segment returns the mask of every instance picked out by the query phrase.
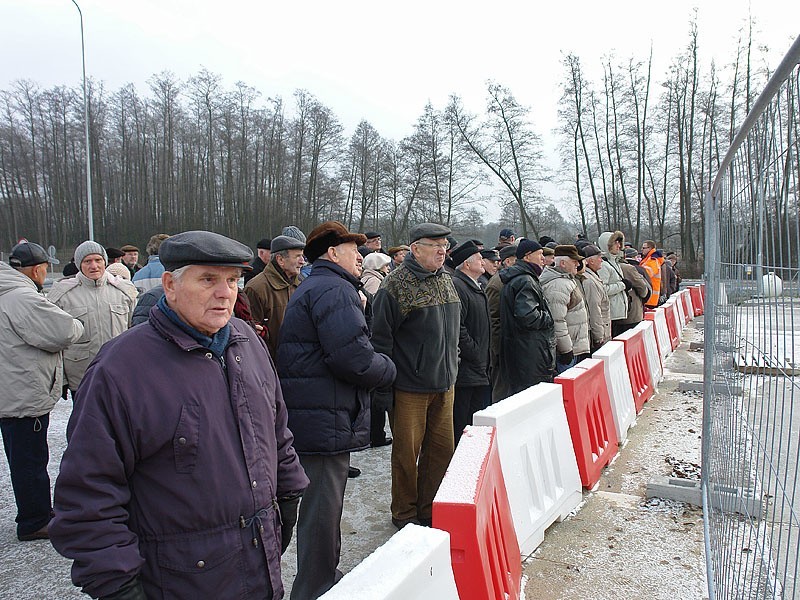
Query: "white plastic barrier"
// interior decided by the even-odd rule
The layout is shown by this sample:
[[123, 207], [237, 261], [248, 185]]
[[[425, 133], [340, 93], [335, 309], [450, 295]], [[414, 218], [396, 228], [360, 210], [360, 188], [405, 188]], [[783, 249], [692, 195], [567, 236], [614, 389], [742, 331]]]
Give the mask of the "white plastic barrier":
[[663, 370], [656, 340], [654, 323], [651, 321], [641, 321], [634, 329], [642, 331], [644, 341], [648, 364], [655, 390], [663, 378]]
[[450, 535], [445, 531], [411, 524], [404, 527], [342, 578], [335, 586], [322, 596], [319, 600], [459, 600], [453, 573], [450, 552]]
[[502, 469], [521, 554], [526, 556], [533, 552], [543, 540], [545, 529], [555, 521], [564, 519], [582, 500], [581, 483], [563, 403], [561, 385], [540, 383], [474, 414], [473, 425], [495, 426]]
[[631, 384], [624, 352], [624, 342], [611, 340], [593, 353], [592, 357], [603, 361], [605, 374], [618, 440], [620, 444], [627, 438], [627, 430], [636, 422], [636, 413]]
[[668, 355], [672, 354], [672, 349], [666, 317], [665, 308], [660, 307], [655, 310], [655, 316], [654, 320], [656, 336], [658, 344], [659, 351], [661, 358], [662, 366]]

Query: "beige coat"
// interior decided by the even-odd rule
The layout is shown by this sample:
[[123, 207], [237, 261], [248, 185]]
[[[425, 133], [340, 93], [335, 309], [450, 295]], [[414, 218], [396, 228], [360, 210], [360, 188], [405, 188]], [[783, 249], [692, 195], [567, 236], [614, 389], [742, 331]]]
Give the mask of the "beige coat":
[[539, 279], [553, 319], [557, 354], [563, 354], [571, 351], [575, 357], [590, 352], [589, 333], [589, 322], [586, 304], [581, 288], [573, 276], [556, 267], [548, 266], [543, 271]]
[[0, 396], [0, 418], [37, 417], [49, 413], [61, 395], [62, 387], [62, 351], [80, 338], [84, 330], [82, 324], [46, 299], [37, 289], [35, 283], [27, 276], [4, 263], [0, 263], [0, 384], [3, 390]]
[[385, 277], [385, 273], [372, 269], [365, 269], [361, 277], [361, 281], [363, 285], [363, 289], [374, 296], [379, 288], [381, 283]]
[[104, 343], [129, 329], [138, 291], [132, 283], [105, 272], [96, 282], [79, 273], [74, 277], [55, 282], [47, 297], [59, 307], [81, 322], [84, 327], [84, 334], [79, 340], [64, 351], [64, 370], [68, 386], [73, 393], [78, 387], [89, 365]]
[[586, 302], [588, 312], [591, 346], [594, 351], [611, 339], [611, 323], [609, 299], [604, 285], [597, 274], [587, 267], [582, 274], [577, 276], [582, 288]]
[[252, 278], [245, 286], [244, 291], [250, 302], [251, 314], [254, 321], [266, 327], [268, 334], [266, 342], [272, 358], [276, 360], [279, 338], [279, 334], [289, 300], [299, 284], [299, 278], [295, 277], [289, 280], [281, 273], [273, 259], [261, 273]]

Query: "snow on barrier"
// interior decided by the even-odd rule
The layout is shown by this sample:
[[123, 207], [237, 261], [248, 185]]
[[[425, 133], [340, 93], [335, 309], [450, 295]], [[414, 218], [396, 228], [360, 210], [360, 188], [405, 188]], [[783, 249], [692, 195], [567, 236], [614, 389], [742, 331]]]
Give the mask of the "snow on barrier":
[[521, 557], [510, 509], [493, 427], [466, 426], [433, 502], [432, 522], [434, 527], [449, 532], [452, 565], [460, 600], [519, 599], [521, 591]]
[[667, 308], [660, 307], [652, 311], [650, 311], [644, 314], [645, 319], [653, 322], [655, 327], [656, 339], [659, 353], [663, 367], [666, 358], [672, 353], [672, 347], [666, 317]]
[[591, 355], [595, 359], [602, 360], [604, 364], [604, 372], [619, 444], [627, 438], [627, 430], [636, 422], [636, 412], [631, 385], [624, 353], [624, 343], [612, 340], [605, 344]]
[[686, 320], [687, 323], [694, 319], [694, 310], [691, 299], [691, 295], [688, 289], [685, 289], [680, 292], [680, 297], [683, 304], [683, 307]]
[[554, 382], [562, 386], [564, 405], [582, 485], [589, 490], [598, 482], [603, 468], [611, 461], [618, 451], [618, 441], [604, 373], [603, 361], [594, 359], [585, 359], [576, 366], [566, 370], [555, 378]]
[[319, 600], [407, 600], [411, 598], [422, 600], [459, 600], [451, 563], [449, 533], [440, 530], [411, 524], [405, 526], [348, 573]]
[[[472, 423], [477, 426], [492, 426], [496, 428], [496, 441], [517, 538], [522, 556], [530, 555], [543, 541], [545, 530], [556, 520], [563, 520], [582, 500], [581, 482], [572, 445], [562, 397], [562, 387], [556, 384], [540, 383], [474, 414]], [[632, 412], [634, 407], [629, 397]]]
[[643, 336], [647, 360], [651, 375], [654, 391], [657, 390], [659, 384], [663, 378], [663, 369], [656, 339], [654, 322], [647, 320], [639, 323], [634, 329], [641, 331]]
[[670, 344], [673, 352], [680, 345], [679, 324], [679, 319], [676, 305], [675, 305], [674, 301], [669, 301], [663, 305], [665, 312], [665, 317], [667, 322]]
[[623, 342], [626, 361], [635, 405], [636, 413], [640, 413], [644, 404], [654, 393], [654, 387], [647, 357], [643, 334], [640, 330], [633, 328], [615, 337], [614, 340]]
[[691, 296], [692, 304], [694, 311], [694, 316], [700, 316], [704, 314], [704, 305], [703, 294], [702, 289], [700, 285], [696, 285], [689, 288], [688, 289]]

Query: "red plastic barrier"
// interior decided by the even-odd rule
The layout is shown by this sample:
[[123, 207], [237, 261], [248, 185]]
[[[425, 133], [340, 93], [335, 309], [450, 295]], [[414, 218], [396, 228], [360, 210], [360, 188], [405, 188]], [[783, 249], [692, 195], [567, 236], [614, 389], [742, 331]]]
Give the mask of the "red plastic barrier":
[[677, 309], [674, 304], [665, 305], [666, 311], [666, 317], [670, 341], [673, 352], [680, 344], [679, 320], [677, 312]]
[[432, 525], [450, 533], [452, 567], [460, 600], [508, 599], [513, 600], [520, 598], [522, 569], [520, 551], [514, 527], [495, 438], [495, 427], [467, 426], [464, 431], [434, 500], [432, 510]]
[[611, 461], [618, 451], [618, 440], [602, 361], [595, 359], [585, 359], [578, 365], [564, 372], [555, 378], [553, 382], [562, 385], [564, 405], [582, 485], [590, 490], [599, 480], [603, 468]]
[[692, 304], [690, 298], [690, 294], [686, 289], [683, 292], [679, 294], [683, 307], [686, 318], [687, 323], [695, 317], [694, 312], [692, 308]]
[[706, 297], [705, 290], [705, 283], [701, 283], [703, 284], [700, 284], [702, 300], [703, 300], [703, 306], [705, 302], [705, 295]]
[[647, 357], [643, 334], [641, 330], [630, 329], [613, 339], [624, 342], [624, 351], [633, 393], [635, 406], [637, 414], [641, 412], [644, 403], [654, 395], [654, 387]]
[[690, 293], [695, 316], [701, 316], [704, 312], [704, 307], [703, 294], [700, 286], [693, 286], [688, 289]]

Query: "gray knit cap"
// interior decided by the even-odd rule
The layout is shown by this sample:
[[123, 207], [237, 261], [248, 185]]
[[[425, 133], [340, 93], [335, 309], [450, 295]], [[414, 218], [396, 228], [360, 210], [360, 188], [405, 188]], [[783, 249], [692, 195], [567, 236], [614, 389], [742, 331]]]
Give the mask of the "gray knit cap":
[[306, 243], [306, 237], [304, 233], [296, 226], [291, 225], [283, 228], [281, 235], [291, 237], [297, 239], [305, 245]]
[[84, 258], [89, 255], [97, 254], [102, 256], [106, 264], [108, 264], [108, 257], [104, 247], [95, 241], [87, 240], [79, 245], [74, 252], [74, 256], [75, 264], [79, 266]]

